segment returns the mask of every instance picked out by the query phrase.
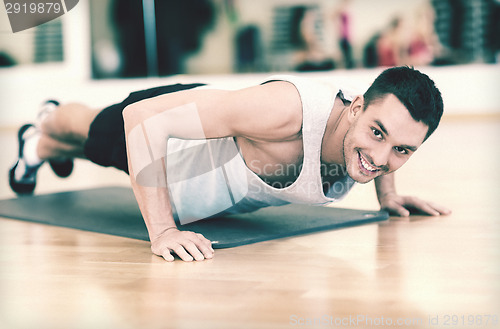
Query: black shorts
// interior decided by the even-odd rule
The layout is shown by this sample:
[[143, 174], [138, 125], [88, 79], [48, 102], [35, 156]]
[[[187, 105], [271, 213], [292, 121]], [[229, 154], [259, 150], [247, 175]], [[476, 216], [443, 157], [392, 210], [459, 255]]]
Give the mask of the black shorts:
[[131, 93], [123, 102], [107, 107], [99, 113], [90, 125], [89, 135], [84, 145], [84, 154], [86, 158], [95, 163], [102, 166], [111, 166], [124, 171], [128, 174], [128, 166], [125, 141], [124, 124], [122, 112], [125, 107], [136, 102], [164, 94], [190, 89], [204, 85], [202, 84], [177, 84], [173, 85], [163, 86]]

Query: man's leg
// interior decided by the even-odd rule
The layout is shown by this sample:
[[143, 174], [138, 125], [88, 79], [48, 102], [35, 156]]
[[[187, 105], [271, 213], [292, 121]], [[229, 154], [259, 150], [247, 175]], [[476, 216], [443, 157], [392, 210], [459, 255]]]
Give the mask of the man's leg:
[[46, 115], [40, 123], [41, 136], [37, 146], [37, 151], [38, 157], [42, 160], [46, 160], [66, 158], [84, 158], [83, 146], [88, 137], [89, 129], [92, 122], [99, 112], [82, 104], [73, 103], [58, 106], [55, 110]]
[[177, 84], [149, 89], [131, 93], [125, 100], [99, 111], [94, 110], [84, 105], [75, 103], [62, 105], [54, 101], [48, 101], [39, 113], [38, 124], [34, 125], [29, 124], [21, 127], [18, 134], [19, 146], [18, 160], [9, 173], [9, 180], [11, 188], [18, 194], [28, 194], [33, 193], [35, 187], [37, 170], [47, 160], [54, 171], [58, 176], [65, 177], [69, 175], [73, 168], [73, 158], [78, 157], [84, 158], [102, 166], [110, 166], [128, 173], [128, 165], [125, 142], [124, 126], [122, 112], [125, 107], [138, 101], [164, 94], [198, 87], [204, 84]]
[[39, 139], [37, 148], [36, 149], [38, 157], [42, 160], [56, 161], [71, 158], [84, 158], [83, 149], [82, 144], [79, 143], [67, 142], [56, 139], [46, 134], [42, 134]]
[[19, 151], [18, 160], [9, 173], [9, 183], [14, 192], [21, 194], [28, 194], [33, 192], [36, 184], [36, 175], [38, 170], [44, 162], [48, 161], [54, 172], [61, 177], [66, 177], [70, 175], [73, 169], [73, 157], [83, 157], [83, 146], [88, 134], [90, 123], [99, 112], [81, 104], [74, 104], [60, 105], [54, 101], [49, 101], [44, 104], [39, 112], [36, 124], [26, 124], [18, 131]]

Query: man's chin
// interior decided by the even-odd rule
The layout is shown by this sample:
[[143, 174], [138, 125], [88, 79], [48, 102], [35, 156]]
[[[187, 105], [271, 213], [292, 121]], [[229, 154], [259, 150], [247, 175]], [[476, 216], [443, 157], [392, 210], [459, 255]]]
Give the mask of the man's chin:
[[353, 178], [355, 182], [357, 182], [359, 184], [366, 184], [372, 181], [373, 181], [374, 178], [368, 178], [363, 180], [357, 179], [355, 179]]
[[372, 181], [376, 178], [381, 176], [381, 174], [367, 176], [357, 171], [354, 173], [348, 171], [348, 175], [356, 182], [360, 184], [364, 184], [368, 183]]

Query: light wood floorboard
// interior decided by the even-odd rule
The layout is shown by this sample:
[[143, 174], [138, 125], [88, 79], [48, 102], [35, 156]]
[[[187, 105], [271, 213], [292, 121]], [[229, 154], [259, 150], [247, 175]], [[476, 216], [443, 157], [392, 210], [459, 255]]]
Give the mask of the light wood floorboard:
[[[445, 120], [436, 133], [400, 171], [397, 182], [400, 193], [417, 195], [451, 207], [453, 214], [446, 217], [429, 217], [393, 218], [383, 223], [260, 243], [231, 249], [217, 250], [214, 259], [198, 263], [166, 262], [151, 254], [148, 243], [136, 240], [0, 218], [0, 327], [49, 329], [88, 328], [311, 328], [391, 327], [400, 328], [494, 328], [492, 316], [500, 317], [500, 269], [499, 162], [500, 120]], [[129, 178], [115, 170], [101, 168], [79, 160], [74, 174], [66, 180], [56, 178], [46, 166], [40, 171], [37, 194], [109, 185], [127, 186]], [[0, 132], [0, 144], [2, 148], [0, 198], [13, 197], [5, 178], [16, 151], [14, 131]], [[377, 209], [373, 185], [357, 186], [354, 192], [337, 206], [370, 209]]]

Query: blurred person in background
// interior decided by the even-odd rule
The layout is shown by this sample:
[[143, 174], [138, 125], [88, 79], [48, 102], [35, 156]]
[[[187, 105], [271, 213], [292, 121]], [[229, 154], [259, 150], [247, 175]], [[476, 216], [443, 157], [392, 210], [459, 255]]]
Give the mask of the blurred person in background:
[[411, 30], [410, 43], [408, 49], [408, 63], [404, 63], [406, 64], [419, 66], [432, 64], [437, 56], [438, 58], [442, 52], [442, 46], [441, 46], [434, 28], [435, 14], [433, 8], [427, 3], [420, 5], [415, 12]]
[[371, 54], [365, 52], [365, 56], [370, 55], [376, 59], [371, 58], [371, 62], [376, 62], [378, 66], [382, 66], [387, 67], [405, 65], [420, 66], [434, 64], [438, 59], [438, 62], [443, 62], [444, 54], [444, 50], [439, 40], [434, 27], [435, 16], [433, 8], [428, 3], [424, 3], [408, 15], [401, 15], [394, 18], [387, 27], [380, 34], [376, 34], [369, 43]]
[[354, 62], [352, 53], [351, 38], [351, 26], [352, 16], [350, 10], [350, 6], [351, 0], [342, 0], [340, 6], [334, 11], [333, 18], [335, 22], [338, 27], [339, 33], [339, 45], [342, 52], [343, 60], [345, 68], [354, 68]]
[[392, 66], [396, 66], [407, 62], [407, 52], [408, 46], [405, 23], [402, 17], [396, 17], [391, 21], [389, 25], [380, 35], [376, 43], [377, 62], [379, 66], [384, 66], [388, 67]]
[[327, 55], [321, 41], [318, 36], [316, 28], [317, 26], [320, 13], [317, 8], [311, 8], [304, 6], [299, 6], [292, 8], [292, 17], [290, 41], [295, 50], [295, 55], [296, 71], [313, 71], [330, 70], [335, 67], [333, 60]]

